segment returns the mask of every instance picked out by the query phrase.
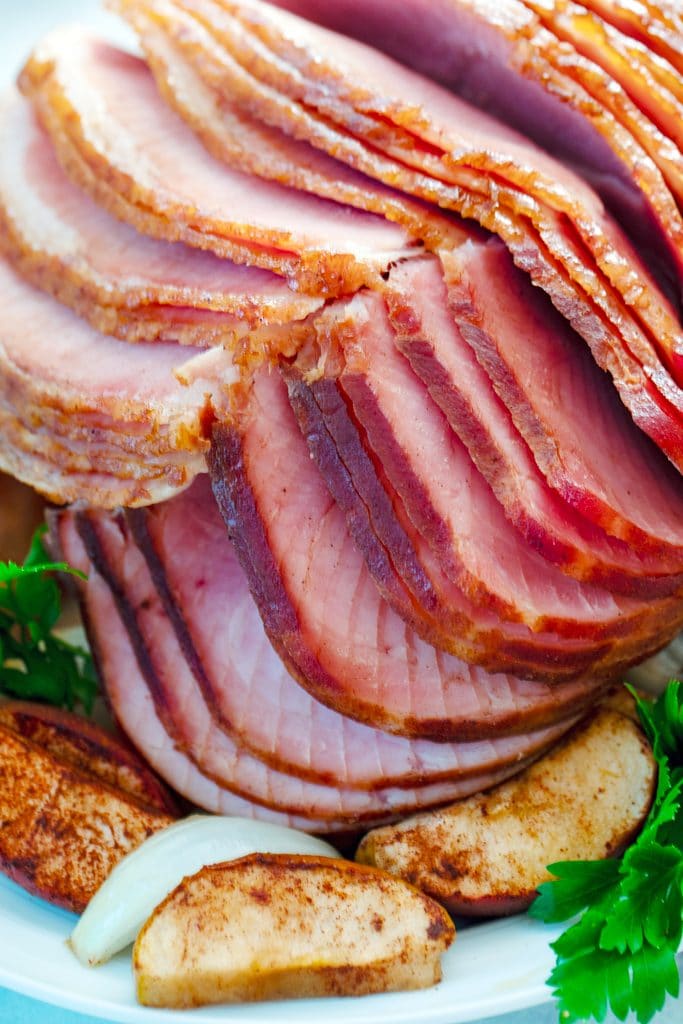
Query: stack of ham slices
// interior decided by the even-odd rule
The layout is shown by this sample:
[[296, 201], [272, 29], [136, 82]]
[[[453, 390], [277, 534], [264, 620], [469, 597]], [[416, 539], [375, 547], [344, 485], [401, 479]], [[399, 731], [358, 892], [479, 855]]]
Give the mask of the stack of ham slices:
[[510, 776], [561, 737], [615, 679], [669, 642], [683, 626], [683, 129], [683, 23], [656, 3], [453, 0], [333, 0], [324, 4], [301, 0], [115, 0], [139, 38], [144, 61], [72, 27], [59, 30], [40, 42], [0, 109], [0, 283], [5, 304], [0, 339], [0, 466], [62, 507], [51, 514], [51, 545], [89, 578], [80, 588], [85, 624], [112, 709], [131, 740], [174, 789], [206, 810], [264, 818], [317, 832], [356, 830], [464, 796]]

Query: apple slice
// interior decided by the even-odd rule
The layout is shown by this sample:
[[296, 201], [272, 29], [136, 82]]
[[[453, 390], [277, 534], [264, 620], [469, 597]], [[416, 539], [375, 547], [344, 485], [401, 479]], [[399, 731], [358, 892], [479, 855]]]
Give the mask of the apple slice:
[[354, 995], [426, 987], [440, 980], [440, 954], [450, 945], [456, 932], [444, 909], [407, 884], [373, 868], [315, 856], [254, 854], [236, 861], [210, 866], [185, 879], [152, 914], [137, 939], [132, 957], [139, 1001], [148, 1006], [185, 1007], [213, 1003], [299, 997]]

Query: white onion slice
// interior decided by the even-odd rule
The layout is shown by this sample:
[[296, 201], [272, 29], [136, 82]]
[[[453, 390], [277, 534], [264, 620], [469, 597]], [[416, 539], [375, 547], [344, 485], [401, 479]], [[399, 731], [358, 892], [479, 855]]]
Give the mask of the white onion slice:
[[194, 874], [206, 865], [236, 859], [255, 852], [272, 853], [315, 854], [334, 858], [341, 856], [331, 845], [306, 833], [273, 824], [236, 817], [192, 815], [153, 835], [118, 864], [91, 900], [68, 941], [82, 964], [93, 966], [104, 962], [133, 942], [142, 926], [156, 906], [187, 876]]

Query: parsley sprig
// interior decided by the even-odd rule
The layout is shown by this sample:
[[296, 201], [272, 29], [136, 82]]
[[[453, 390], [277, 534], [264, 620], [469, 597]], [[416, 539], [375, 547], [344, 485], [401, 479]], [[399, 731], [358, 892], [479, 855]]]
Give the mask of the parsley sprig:
[[61, 594], [53, 573], [62, 572], [83, 576], [65, 563], [51, 562], [43, 543], [46, 527], [41, 527], [34, 535], [28, 555], [21, 566], [11, 562], [0, 562], [0, 691], [20, 699], [36, 700], [72, 709], [79, 705], [90, 714], [97, 689], [97, 680], [92, 660], [88, 652], [56, 635], [52, 631], [61, 613]]
[[560, 922], [579, 916], [552, 945], [557, 961], [549, 979], [558, 1002], [561, 1020], [567, 1024], [587, 1018], [603, 1021], [609, 1008], [620, 1021], [633, 1011], [640, 1024], [647, 1024], [663, 1006], [668, 994], [677, 997], [681, 983], [675, 957], [683, 935], [683, 683], [673, 680], [656, 703], [636, 699], [639, 716], [658, 763], [658, 781], [653, 805], [639, 837], [620, 859], [590, 862], [558, 862], [547, 868], [557, 879], [539, 886], [539, 896], [530, 909], [531, 916], [546, 922]]

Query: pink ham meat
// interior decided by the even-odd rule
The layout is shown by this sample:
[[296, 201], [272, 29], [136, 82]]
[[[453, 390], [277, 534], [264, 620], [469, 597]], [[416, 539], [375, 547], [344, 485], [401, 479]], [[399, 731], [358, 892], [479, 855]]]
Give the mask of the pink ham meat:
[[[466, 448], [477, 467], [528, 544], [573, 577], [601, 585], [618, 593], [650, 598], [678, 592], [683, 582], [682, 567], [674, 552], [668, 557], [645, 556], [628, 544], [611, 538], [566, 502], [548, 483], [488, 376], [453, 319], [439, 261], [427, 258], [393, 268], [384, 293], [395, 341]], [[554, 325], [556, 346], [565, 339], [569, 366], [577, 365], [610, 409], [616, 401], [578, 338], [569, 339], [565, 323], [551, 316], [552, 306], [544, 303], [542, 294], [526, 285], [522, 292], [529, 309], [521, 334], [515, 321], [514, 343], [535, 350], [536, 324], [531, 315], [531, 309], [548, 310]], [[510, 290], [510, 281], [498, 275], [495, 288], [488, 288], [485, 303], [505, 310], [522, 290], [522, 275], [515, 271], [508, 256], [508, 266], [519, 292]], [[617, 425], [640, 450], [644, 442], [621, 408], [614, 413]], [[468, 252], [478, 253], [479, 247], [473, 243], [459, 251], [458, 258], [465, 262]], [[555, 359], [544, 360], [544, 373], [554, 378]], [[603, 420], [590, 421], [594, 430], [603, 430]], [[508, 319], [500, 316], [501, 326], [508, 331]], [[558, 376], [555, 383], [558, 390], [566, 381]], [[529, 367], [538, 368], [538, 358], [532, 357]], [[669, 471], [659, 467], [666, 480]]]
[[64, 514], [53, 520], [53, 540], [55, 533], [64, 559], [88, 576], [88, 583], [82, 592], [82, 609], [99, 673], [114, 715], [125, 733], [144, 758], [172, 788], [195, 805], [213, 813], [259, 819], [309, 831], [324, 832], [333, 829], [330, 823], [296, 816], [263, 807], [221, 787], [200, 772], [188, 756], [179, 750], [165, 729], [157, 713], [140, 664], [144, 659], [143, 653], [135, 651], [110, 589], [93, 568], [77, 530], [74, 515]]
[[204, 457], [214, 407], [221, 410], [225, 385], [236, 378], [230, 356], [218, 349], [197, 352], [175, 345], [159, 343], [132, 346], [100, 334], [53, 300], [26, 284], [7, 263], [0, 260], [0, 292], [3, 298], [3, 315], [0, 327], [0, 427], [3, 439], [0, 467], [59, 503], [82, 500], [109, 507], [120, 504], [137, 505], [163, 500], [185, 487], [205, 466]]
[[233, 345], [249, 331], [302, 319], [320, 307], [321, 300], [293, 292], [282, 278], [263, 270], [241, 266], [186, 246], [149, 239], [109, 215], [69, 181], [56, 159], [48, 138], [39, 126], [27, 100], [10, 91], [0, 105], [0, 244], [25, 278], [54, 295], [99, 330], [129, 341], [169, 341], [198, 345]]
[[[332, 325], [320, 330], [324, 336], [321, 362], [337, 379], [363, 428], [374, 465], [379, 466], [403, 504], [411, 523], [429, 544], [441, 569], [475, 605], [496, 610], [506, 618], [522, 621], [537, 631], [551, 630], [588, 641], [611, 636], [625, 636], [634, 655], [647, 635], [658, 634], [662, 614], [681, 618], [675, 601], [651, 607], [649, 603], [615, 598], [606, 591], [573, 582], [553, 568], [526, 545], [521, 535], [509, 524], [494, 497], [425, 388], [398, 350], [381, 299], [376, 295], [359, 295], [346, 307], [330, 307], [328, 318]], [[343, 460], [374, 523], [386, 518], [373, 489], [366, 484], [360, 441], [355, 450], [331, 423]], [[334, 370], [334, 346], [342, 348], [342, 369]], [[397, 548], [390, 536], [386, 543], [395, 565]], [[343, 402], [336, 417], [345, 415]]]
[[[533, 453], [548, 481], [580, 514], [644, 554], [651, 553], [679, 572], [683, 563], [683, 482], [642, 435], [632, 429], [611, 388], [555, 312], [537, 299], [527, 280], [514, 267], [504, 247], [495, 241], [484, 244], [472, 242], [443, 255], [450, 309], [462, 333], [472, 347]], [[500, 301], [491, 302], [492, 290]]]
[[299, 434], [282, 382], [274, 375], [258, 374], [247, 408], [234, 427], [216, 425], [210, 463], [215, 490], [268, 635], [294, 675], [318, 700], [355, 719], [398, 734], [444, 740], [460, 737], [519, 731], [568, 713], [590, 695], [597, 682], [586, 679], [556, 686], [525, 681], [501, 674], [491, 675], [440, 652], [420, 640], [381, 598], [347, 530], [344, 516], [328, 493]]
[[73, 29], [61, 30], [44, 40], [21, 74], [21, 87], [32, 99], [62, 163], [72, 179], [112, 213], [147, 234], [213, 251], [216, 255], [274, 271], [293, 280], [302, 291], [320, 294], [351, 290], [376, 280], [390, 262], [410, 251], [411, 241], [402, 229], [376, 216], [313, 197], [228, 169], [209, 156], [193, 134], [160, 98], [145, 62]]
[[[542, 210], [530, 196], [497, 183], [495, 203], [484, 194], [444, 182], [379, 151], [374, 140], [372, 148], [312, 108], [269, 85], [269, 76], [275, 73], [296, 84], [298, 72], [263, 45], [236, 19], [208, 0], [182, 0], [182, 10], [191, 10], [211, 31], [230, 56], [251, 69], [253, 88], [239, 101], [266, 122], [300, 138], [304, 138], [364, 173], [475, 220], [504, 239], [518, 267], [529, 273], [534, 283], [547, 291], [555, 305], [590, 346], [597, 362], [612, 375], [621, 397], [637, 424], [653, 439], [679, 468], [683, 468], [683, 419], [680, 393], [660, 359], [657, 346], [669, 329], [650, 331], [633, 316], [609, 282], [592, 268], [563, 218], [546, 207]], [[193, 66], [202, 75], [211, 66], [211, 80], [222, 75], [222, 68], [212, 65], [212, 54], [207, 50]], [[623, 269], [638, 266], [633, 252], [615, 262]], [[128, 0], [119, 6], [148, 9], [152, 0]], [[225, 96], [233, 100], [236, 81], [232, 75], [225, 81]], [[398, 95], [404, 94], [409, 73], [400, 68], [401, 86]], [[347, 41], [334, 39], [336, 50], [346, 52]], [[670, 312], [664, 311], [664, 318], [676, 333]], [[368, 66], [378, 59], [377, 54], [368, 51]], [[359, 69], [353, 81], [362, 81], [365, 73]], [[567, 170], [560, 170], [561, 180], [566, 181]], [[178, 8], [178, 1], [163, 8]], [[240, 86], [246, 88], [247, 75]]]
[[272, 767], [318, 783], [363, 789], [416, 785], [490, 770], [530, 754], [547, 740], [548, 731], [507, 739], [455, 744], [408, 740], [371, 729], [343, 717], [318, 702], [293, 681], [270, 644], [205, 477], [200, 477], [190, 489], [170, 502], [126, 514], [126, 530], [142, 552], [162, 603], [205, 700], [221, 728]]
[[[143, 8], [141, 3], [123, 13], [130, 17], [161, 93], [167, 101], [191, 126], [214, 156], [236, 169], [360, 209], [379, 214], [402, 225], [412, 237], [421, 239], [431, 247], [462, 241], [463, 232], [456, 218], [371, 179], [310, 145], [256, 119], [233, 98], [220, 92], [228, 75], [238, 96], [255, 86], [255, 80], [218, 44], [201, 24], [181, 11], [167, 8], [162, 0], [153, 0]], [[198, 59], [202, 64], [203, 78], [193, 66]]]
[[[653, 125], [603, 68], [545, 30], [537, 18], [519, 0], [503, 0], [495, 5], [482, 0], [439, 0], [435, 3], [412, 0], [397, 11], [382, 2], [367, 4], [354, 0], [322, 5], [305, 0], [277, 0], [276, 5], [373, 45], [449, 87], [531, 137], [544, 148], [582, 170], [620, 220], [634, 232], [640, 251], [650, 252], [653, 265], [668, 263], [681, 267], [681, 217], [669, 189], [679, 198], [683, 193], [683, 177], [676, 145]], [[538, 0], [525, 4], [538, 12], [554, 9], [552, 1]], [[385, 29], [391, 16], [391, 32]]]

